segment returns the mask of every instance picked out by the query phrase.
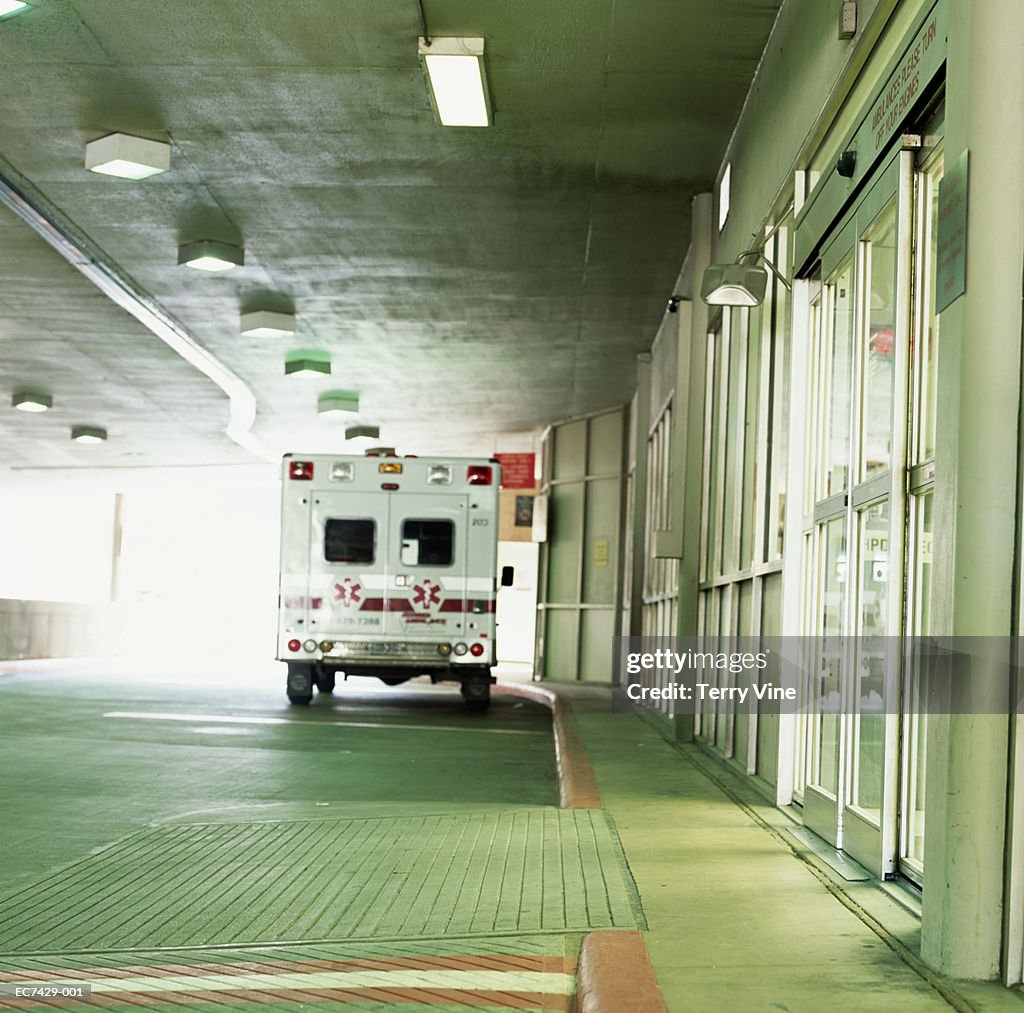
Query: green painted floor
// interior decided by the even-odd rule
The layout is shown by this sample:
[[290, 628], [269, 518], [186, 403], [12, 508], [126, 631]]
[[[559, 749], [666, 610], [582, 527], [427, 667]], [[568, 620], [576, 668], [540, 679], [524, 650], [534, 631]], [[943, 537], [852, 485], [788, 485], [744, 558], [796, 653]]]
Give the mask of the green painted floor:
[[0, 886], [0, 1008], [26, 1008], [1, 993], [28, 976], [91, 983], [94, 1002], [106, 1007], [261, 1009], [538, 1009], [565, 1010], [573, 994], [579, 938], [591, 929], [642, 927], [640, 905], [613, 823], [605, 812], [558, 810], [550, 714], [532, 702], [498, 696], [487, 714], [469, 714], [454, 688], [425, 686], [391, 689], [354, 682], [302, 709], [288, 706], [280, 684], [95, 672], [0, 675], [3, 882]]

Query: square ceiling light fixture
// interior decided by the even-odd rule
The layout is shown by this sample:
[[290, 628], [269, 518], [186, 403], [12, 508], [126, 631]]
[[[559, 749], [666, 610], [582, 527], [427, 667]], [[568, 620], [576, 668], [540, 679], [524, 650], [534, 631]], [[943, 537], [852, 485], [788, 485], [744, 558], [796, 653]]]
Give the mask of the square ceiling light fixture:
[[491, 112], [483, 61], [485, 40], [481, 37], [428, 38], [420, 36], [418, 52], [423, 61], [436, 113], [441, 124], [445, 126], [461, 126], [484, 127], [491, 125]]
[[201, 240], [178, 246], [178, 262], [196, 270], [211, 272], [222, 272], [244, 264], [244, 249], [238, 246], [213, 240]]
[[51, 408], [53, 404], [53, 399], [51, 395], [33, 392], [23, 391], [14, 393], [12, 397], [12, 407], [27, 413], [41, 413]]
[[106, 441], [107, 437], [107, 432], [104, 428], [92, 426], [79, 425], [71, 428], [71, 439], [82, 444], [97, 444]]
[[295, 331], [295, 317], [293, 313], [265, 310], [256, 310], [240, 313], [240, 334], [252, 337], [283, 337], [293, 335]]
[[298, 376], [318, 376], [331, 374], [331, 362], [328, 354], [320, 351], [303, 350], [290, 353], [286, 356], [285, 367], [285, 375]]
[[121, 133], [112, 133], [86, 144], [85, 168], [94, 172], [134, 180], [139, 180], [167, 171], [170, 167], [171, 149], [169, 144]]
[[345, 440], [368, 439], [378, 440], [380, 436], [380, 431], [378, 426], [366, 425], [357, 425], [346, 428], [345, 435]]
[[332, 391], [321, 394], [318, 399], [318, 413], [325, 414], [336, 412], [358, 413], [359, 409], [359, 398], [357, 393], [342, 391]]
[[32, 6], [19, 0], [0, 0], [0, 20], [17, 14], [22, 12]]

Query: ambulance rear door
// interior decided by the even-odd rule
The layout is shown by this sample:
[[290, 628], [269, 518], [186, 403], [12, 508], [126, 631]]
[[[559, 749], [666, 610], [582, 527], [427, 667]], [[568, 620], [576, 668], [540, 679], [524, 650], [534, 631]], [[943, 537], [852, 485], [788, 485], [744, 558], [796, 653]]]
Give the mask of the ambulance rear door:
[[403, 492], [390, 494], [387, 572], [389, 588], [385, 632], [396, 637], [423, 636], [445, 641], [464, 636], [466, 617], [467, 539], [468, 495], [457, 493], [412, 494]]
[[310, 586], [317, 589], [312, 601], [319, 606], [311, 615], [311, 629], [316, 635], [328, 638], [356, 634], [383, 634], [387, 602], [388, 567], [387, 550], [389, 497], [376, 492], [328, 491], [314, 493], [312, 505], [310, 551]]

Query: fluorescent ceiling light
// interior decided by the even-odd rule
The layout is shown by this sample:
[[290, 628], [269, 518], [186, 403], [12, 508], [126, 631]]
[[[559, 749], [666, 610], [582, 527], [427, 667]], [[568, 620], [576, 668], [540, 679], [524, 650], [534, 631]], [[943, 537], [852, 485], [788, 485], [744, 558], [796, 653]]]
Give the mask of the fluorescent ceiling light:
[[27, 9], [30, 5], [19, 0], [0, 0], [0, 19], [17, 14]]
[[240, 332], [244, 335], [254, 337], [275, 337], [288, 336], [295, 333], [295, 315], [291, 313], [266, 310], [256, 310], [242, 313], [240, 317]]
[[171, 153], [170, 144], [119, 133], [113, 133], [86, 144], [85, 166], [88, 170], [103, 174], [134, 180], [142, 179], [167, 171], [170, 167]]
[[12, 406], [21, 411], [32, 413], [41, 413], [52, 407], [53, 400], [51, 395], [28, 392], [17, 392], [12, 397]]
[[484, 41], [483, 37], [433, 38], [428, 41], [420, 36], [418, 52], [423, 59], [437, 114], [442, 125], [483, 127], [491, 124], [490, 111], [483, 63]]
[[106, 429], [100, 427], [88, 426], [74, 426], [71, 430], [71, 439], [77, 442], [85, 444], [95, 444], [103, 442], [107, 439], [107, 433]]
[[298, 376], [312, 376], [329, 375], [331, 371], [331, 360], [325, 353], [307, 352], [291, 353], [286, 359], [285, 366], [285, 375]]
[[346, 440], [354, 440], [364, 438], [377, 440], [381, 434], [378, 426], [366, 425], [358, 425], [346, 428], [345, 433]]
[[318, 399], [318, 413], [323, 414], [335, 412], [346, 412], [355, 413], [359, 411], [359, 398], [357, 393], [342, 391], [332, 391], [321, 394]]
[[200, 240], [180, 246], [178, 250], [178, 265], [184, 264], [192, 269], [214, 272], [225, 271], [244, 264], [244, 249], [236, 245], [210, 240]]

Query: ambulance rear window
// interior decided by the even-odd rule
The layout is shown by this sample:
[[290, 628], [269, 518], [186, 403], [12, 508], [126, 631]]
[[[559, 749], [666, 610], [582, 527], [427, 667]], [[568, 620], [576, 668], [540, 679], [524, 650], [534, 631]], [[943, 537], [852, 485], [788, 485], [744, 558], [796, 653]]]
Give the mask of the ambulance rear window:
[[331, 518], [326, 520], [324, 539], [324, 557], [329, 562], [351, 564], [369, 564], [374, 561], [375, 523], [372, 519]]
[[401, 557], [403, 565], [446, 566], [452, 564], [454, 543], [454, 524], [449, 520], [423, 519], [405, 519], [402, 526], [402, 536]]

